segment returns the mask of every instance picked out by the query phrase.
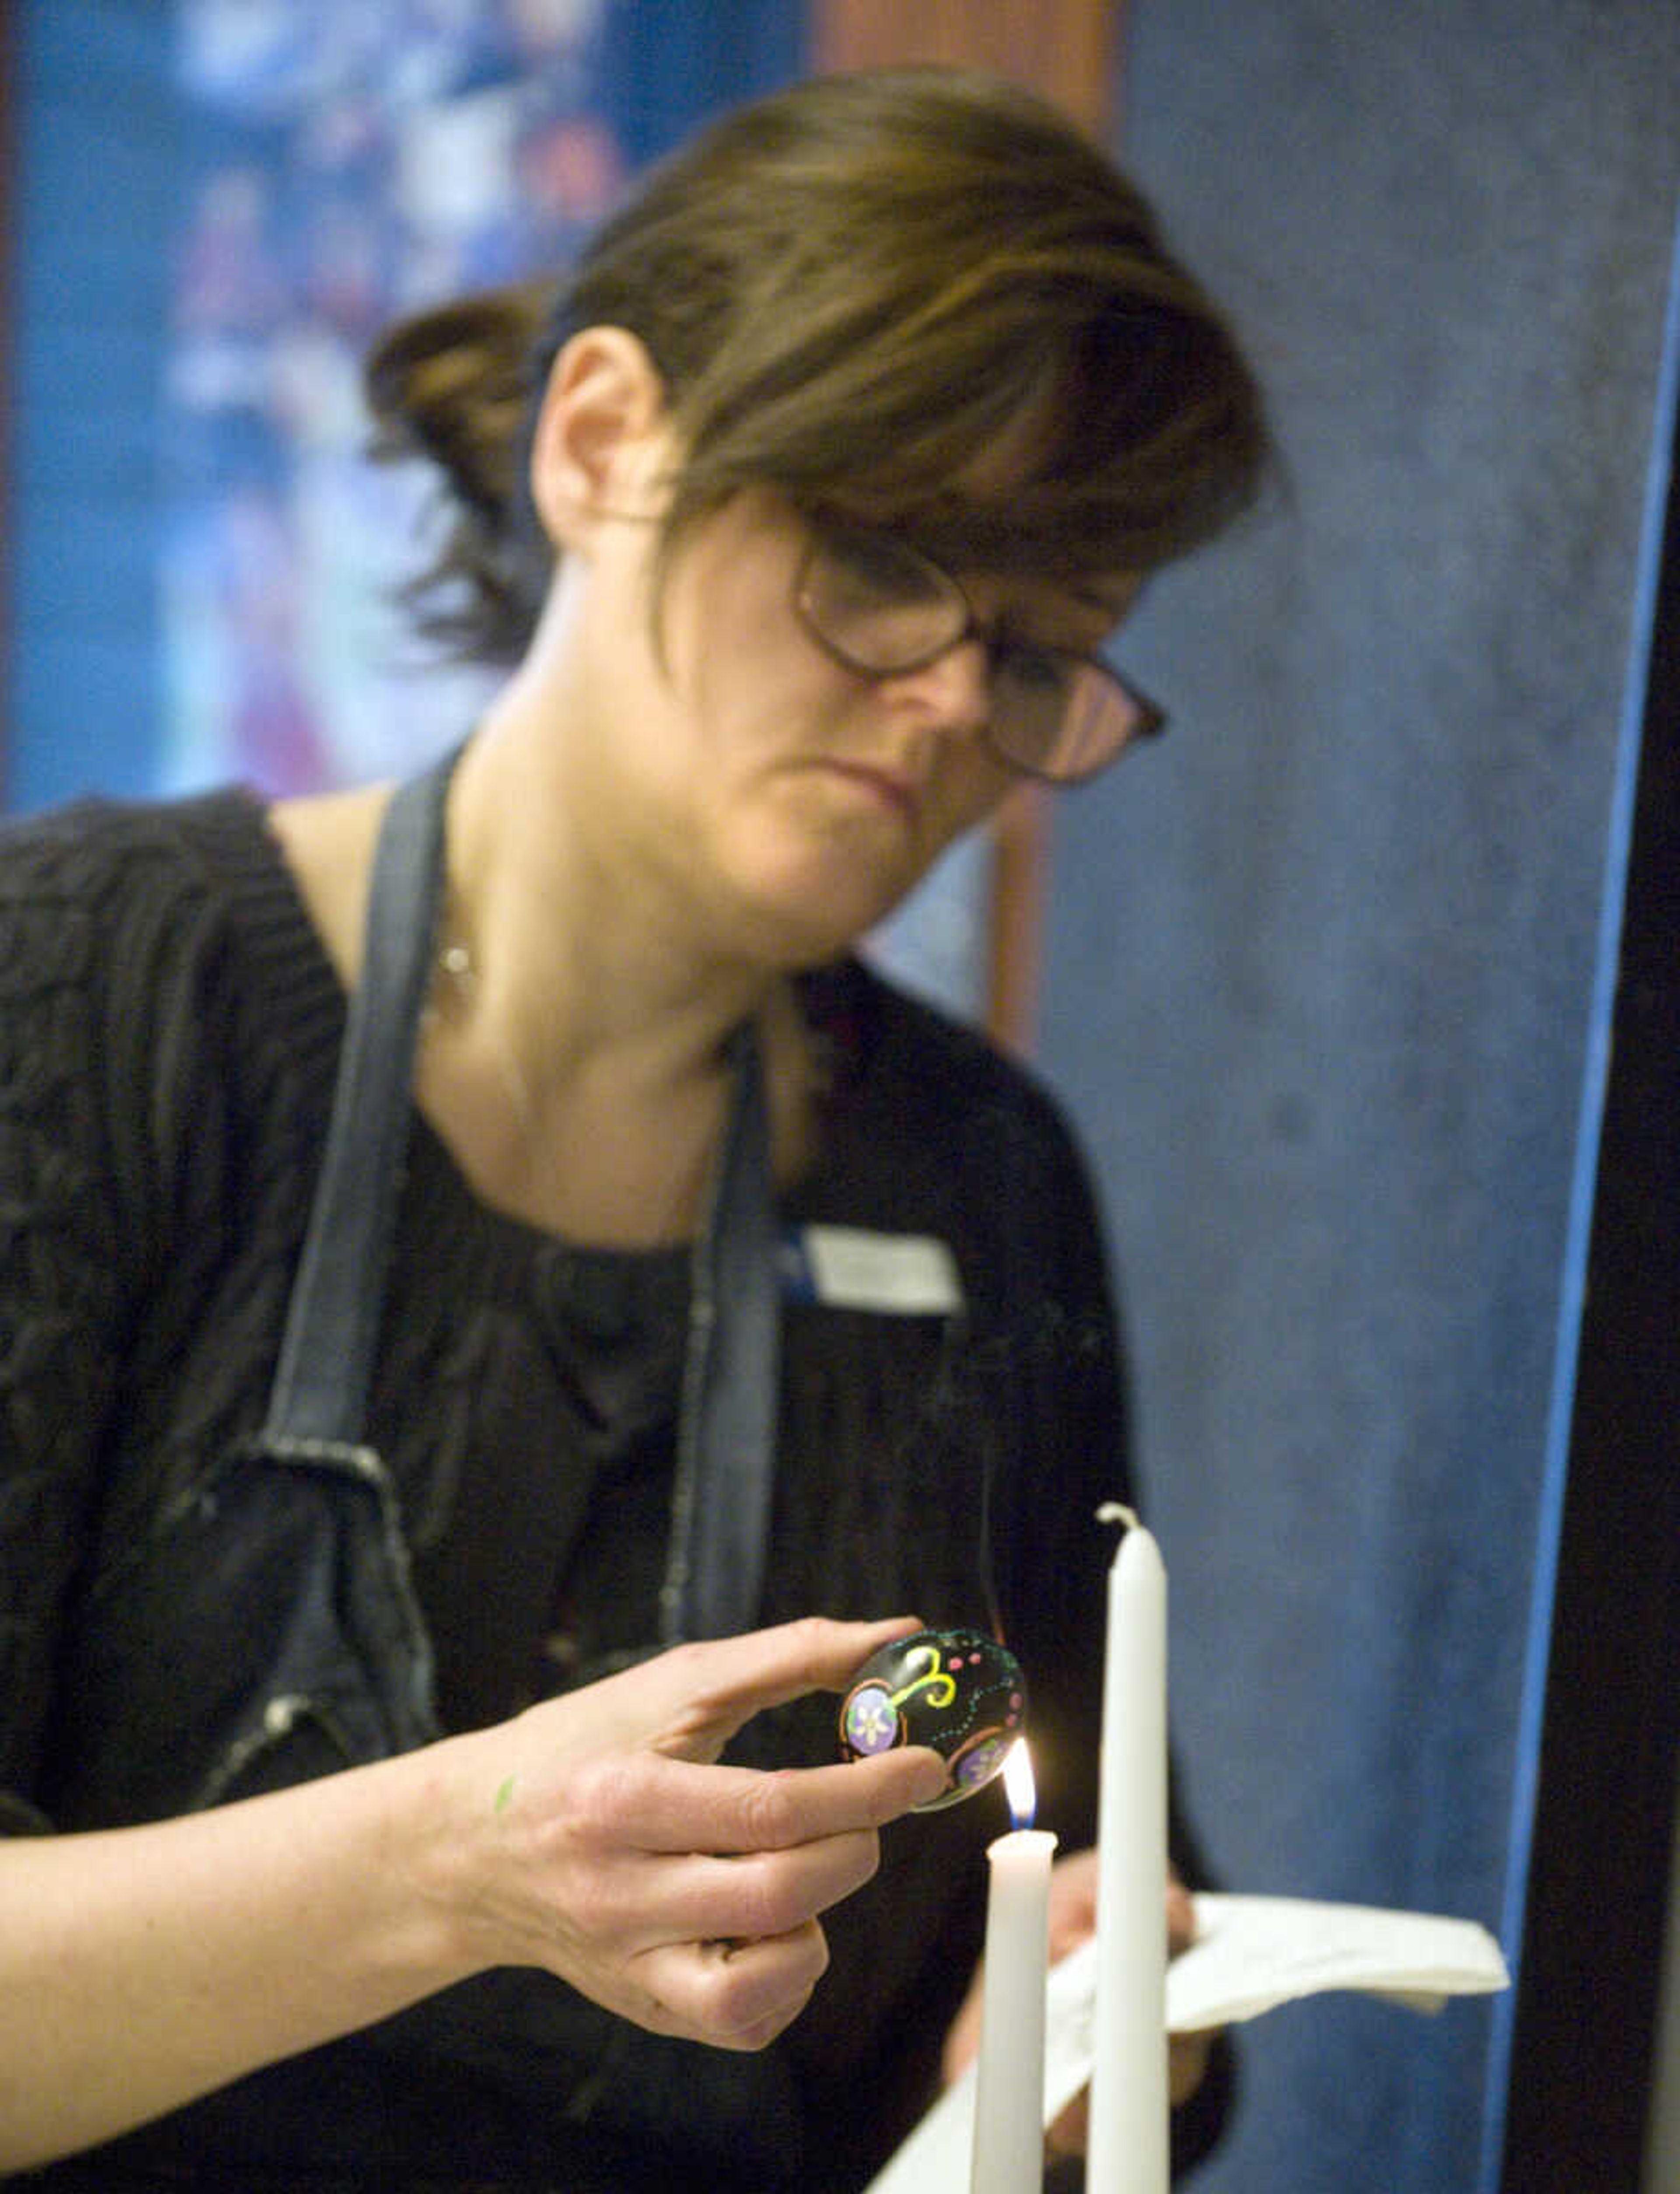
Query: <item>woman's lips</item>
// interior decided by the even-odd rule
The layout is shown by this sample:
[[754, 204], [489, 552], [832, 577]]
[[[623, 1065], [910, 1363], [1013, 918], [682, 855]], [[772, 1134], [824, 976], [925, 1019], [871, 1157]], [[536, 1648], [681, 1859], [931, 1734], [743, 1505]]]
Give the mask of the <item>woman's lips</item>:
[[852, 786], [879, 806], [902, 816], [908, 821], [915, 821], [920, 804], [920, 788], [909, 775], [884, 766], [851, 761], [838, 761], [829, 758], [824, 766], [829, 773]]

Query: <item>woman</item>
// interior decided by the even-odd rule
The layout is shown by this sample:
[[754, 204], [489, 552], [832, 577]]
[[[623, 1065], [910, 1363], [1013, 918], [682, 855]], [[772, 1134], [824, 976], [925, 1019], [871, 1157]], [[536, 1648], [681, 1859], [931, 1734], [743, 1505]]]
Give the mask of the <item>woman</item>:
[[444, 466], [458, 511], [430, 621], [512, 674], [458, 755], [417, 781], [261, 808], [237, 794], [153, 809], [83, 808], [12, 830], [4, 846], [0, 1714], [0, 2161], [54, 2185], [857, 2187], [925, 2106], [974, 1962], [989, 1801], [901, 1820], [943, 1787], [929, 1753], [836, 1763], [830, 1691], [909, 1622], [1001, 1623], [1029, 1672], [1042, 1814], [1069, 1851], [1090, 1839], [1104, 1542], [1092, 1511], [1125, 1487], [1113, 1326], [1088, 1188], [1056, 1113], [1021, 1071], [863, 970], [849, 949], [1023, 775], [1087, 777], [1159, 724], [1096, 656], [1148, 571], [1214, 531], [1252, 491], [1264, 444], [1253, 384], [1230, 339], [1128, 185], [1050, 112], [983, 78], [904, 70], [806, 84], [729, 118], [652, 175], [553, 298], [513, 292], [421, 318], [381, 346], [369, 384], [388, 439]]

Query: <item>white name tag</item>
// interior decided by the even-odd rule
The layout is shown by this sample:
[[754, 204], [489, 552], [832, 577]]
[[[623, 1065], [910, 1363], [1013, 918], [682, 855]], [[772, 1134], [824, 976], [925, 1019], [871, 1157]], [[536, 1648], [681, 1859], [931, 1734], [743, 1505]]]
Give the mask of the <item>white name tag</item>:
[[813, 1225], [788, 1236], [783, 1243], [787, 1293], [833, 1307], [899, 1315], [948, 1315], [962, 1310], [964, 1299], [956, 1261], [945, 1243], [931, 1237], [886, 1235], [863, 1229]]

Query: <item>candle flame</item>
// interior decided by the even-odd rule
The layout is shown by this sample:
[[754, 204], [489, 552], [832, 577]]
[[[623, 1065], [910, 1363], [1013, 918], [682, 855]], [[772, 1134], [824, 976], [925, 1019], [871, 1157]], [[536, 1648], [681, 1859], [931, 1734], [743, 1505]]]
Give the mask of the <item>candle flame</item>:
[[1024, 1739], [1018, 1740], [1007, 1756], [1002, 1772], [1002, 1779], [1014, 1826], [1018, 1829], [1031, 1827], [1035, 1813], [1036, 1801], [1035, 1783], [1029, 1751]]

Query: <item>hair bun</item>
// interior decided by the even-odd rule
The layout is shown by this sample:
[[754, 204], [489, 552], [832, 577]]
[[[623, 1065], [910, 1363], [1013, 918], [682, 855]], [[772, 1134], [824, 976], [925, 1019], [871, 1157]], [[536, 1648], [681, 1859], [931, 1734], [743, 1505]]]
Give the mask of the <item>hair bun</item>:
[[531, 356], [551, 302], [549, 284], [533, 283], [503, 287], [411, 316], [393, 326], [370, 353], [364, 368], [363, 387], [376, 428], [375, 454], [389, 459], [421, 453], [441, 468], [461, 499], [494, 524], [504, 520], [514, 492], [529, 394]]

